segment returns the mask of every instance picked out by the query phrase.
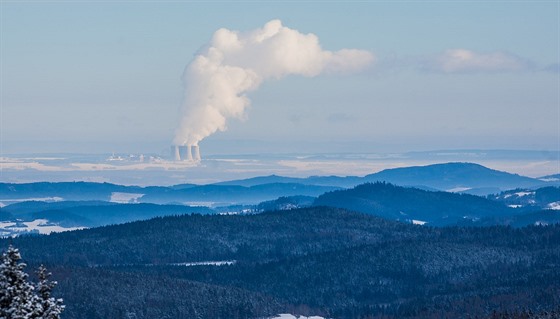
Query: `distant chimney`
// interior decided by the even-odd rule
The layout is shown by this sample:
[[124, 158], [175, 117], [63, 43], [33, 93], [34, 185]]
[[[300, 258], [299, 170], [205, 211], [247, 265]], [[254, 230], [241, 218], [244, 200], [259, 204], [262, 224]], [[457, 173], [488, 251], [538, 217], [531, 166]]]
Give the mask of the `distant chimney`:
[[171, 149], [172, 155], [175, 161], [180, 161], [181, 159], [180, 151], [179, 150], [179, 146], [177, 145], [173, 146], [171, 146]]
[[192, 161], [193, 159], [192, 149], [192, 145], [188, 145], [187, 148], [187, 159], [188, 161]]
[[182, 145], [183, 146], [179, 146], [179, 151], [181, 160], [191, 161], [192, 160], [191, 149], [190, 151], [190, 146]]
[[194, 158], [195, 161], [200, 161], [201, 159], [201, 157], [199, 147], [198, 145], [193, 145], [192, 148], [193, 148]]

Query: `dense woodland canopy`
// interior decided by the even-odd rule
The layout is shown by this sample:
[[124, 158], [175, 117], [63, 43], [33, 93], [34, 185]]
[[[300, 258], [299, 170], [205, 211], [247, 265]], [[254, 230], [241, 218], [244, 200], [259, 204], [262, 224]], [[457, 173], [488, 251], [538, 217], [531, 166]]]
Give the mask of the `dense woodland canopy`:
[[[329, 207], [312, 207], [243, 216], [191, 215], [156, 218], [151, 220], [45, 236], [30, 236], [1, 241], [4, 248], [10, 241], [19, 248], [29, 265], [45, 263], [60, 283], [55, 292], [67, 305], [63, 318], [102, 318], [253, 318], [285, 312], [320, 315], [333, 318], [423, 318], [488, 317], [514, 312], [518, 313], [552, 311], [560, 304], [560, 225], [515, 228], [505, 227], [461, 227], [435, 228], [394, 222], [377, 217]], [[175, 263], [228, 260], [236, 263], [222, 266], [179, 266]]]

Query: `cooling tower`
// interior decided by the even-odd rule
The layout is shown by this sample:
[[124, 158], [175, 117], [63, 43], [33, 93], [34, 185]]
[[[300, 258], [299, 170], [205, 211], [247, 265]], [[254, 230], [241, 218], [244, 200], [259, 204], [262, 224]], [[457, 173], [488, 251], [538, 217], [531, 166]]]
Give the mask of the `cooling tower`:
[[198, 145], [194, 145], [192, 146], [193, 150], [193, 156], [195, 161], [200, 161], [201, 159], [201, 157], [199, 147]]
[[171, 146], [171, 154], [175, 161], [179, 161], [181, 160], [180, 149], [179, 151], [179, 146], [175, 145], [176, 146]]
[[193, 146], [189, 145], [187, 147], [187, 159], [188, 161], [192, 161], [193, 160], [192, 147]]
[[180, 156], [182, 160], [191, 161], [192, 161], [192, 157], [191, 146], [183, 145], [181, 146], [179, 146], [179, 150]]

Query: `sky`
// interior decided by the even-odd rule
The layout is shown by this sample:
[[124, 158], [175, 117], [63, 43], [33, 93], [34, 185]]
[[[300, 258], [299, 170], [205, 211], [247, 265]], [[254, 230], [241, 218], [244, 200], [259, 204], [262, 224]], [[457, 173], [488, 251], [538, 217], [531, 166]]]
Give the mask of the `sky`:
[[196, 55], [204, 55], [216, 31], [221, 28], [243, 33], [262, 28], [267, 22], [277, 19], [286, 27], [304, 34], [315, 34], [323, 50], [355, 49], [370, 52], [374, 61], [351, 72], [322, 73], [311, 76], [296, 74], [267, 78], [257, 88], [244, 93], [251, 102], [238, 117], [227, 118], [225, 128], [199, 141], [204, 154], [270, 152], [274, 153], [422, 151], [444, 149], [483, 149], [560, 150], [560, 21], [560, 4], [556, 1], [274, 1], [267, 2], [233, 1], [190, 2], [184, 1], [6, 1], [1, 2], [0, 58], [1, 74], [0, 136], [1, 153], [72, 152], [160, 152], [170, 148], [183, 114], [185, 87], [183, 72]]

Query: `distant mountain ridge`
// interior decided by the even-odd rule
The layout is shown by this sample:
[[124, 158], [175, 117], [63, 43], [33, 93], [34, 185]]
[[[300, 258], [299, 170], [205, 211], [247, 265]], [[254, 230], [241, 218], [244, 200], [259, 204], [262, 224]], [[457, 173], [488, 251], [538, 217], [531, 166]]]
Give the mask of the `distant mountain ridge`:
[[478, 164], [472, 163], [451, 162], [447, 163], [387, 169], [361, 177], [355, 176], [340, 177], [336, 176], [313, 176], [305, 178], [286, 177], [273, 175], [217, 183], [216, 185], [230, 185], [253, 186], [262, 183], [278, 182], [285, 183], [297, 183], [309, 185], [326, 185], [349, 188], [369, 182], [383, 181], [402, 186], [407, 186], [448, 191], [450, 190], [467, 191], [471, 189], [476, 192], [476, 189], [485, 189], [491, 192], [526, 187], [539, 187], [548, 185], [545, 181], [520, 175], [491, 169]]
[[399, 185], [406, 186], [424, 185], [442, 190], [449, 190], [457, 188], [477, 188], [493, 186], [505, 190], [520, 187], [533, 187], [542, 185], [542, 181], [528, 177], [518, 175], [491, 169], [478, 164], [452, 162], [454, 163], [437, 164], [425, 166], [419, 166], [391, 169], [368, 175], [364, 178], [369, 182], [376, 181], [384, 181]]
[[[466, 221], [485, 220], [507, 225], [509, 219], [501, 217], [542, 210], [560, 208], [560, 191], [549, 182], [490, 169], [474, 163], [446, 163], [423, 166], [389, 169], [362, 177], [314, 176], [305, 178], [285, 177], [273, 175], [206, 185], [182, 184], [167, 187], [161, 186], [140, 187], [119, 185], [108, 183], [75, 182], [49, 183], [45, 182], [20, 184], [0, 183], [0, 207], [8, 205], [5, 209], [0, 209], [0, 222], [5, 221], [0, 228], [9, 233], [11, 227], [18, 227], [17, 219], [32, 223], [32, 217], [42, 224], [54, 223], [58, 225], [90, 227], [167, 215], [173, 212], [179, 214], [195, 212], [200, 205], [200, 213], [220, 213], [229, 214], [257, 212], [276, 209], [290, 209], [315, 205], [324, 205], [349, 209], [382, 216], [389, 219], [420, 223], [437, 226], [452, 225]], [[503, 188], [516, 190], [491, 200], [479, 197], [459, 196], [448, 191], [459, 193], [496, 194]], [[127, 204], [157, 204], [151, 213], [146, 211], [148, 206], [118, 206], [114, 203]], [[537, 221], [554, 222], [553, 215], [545, 214]], [[359, 186], [355, 189], [343, 190], [365, 183], [373, 183], [377, 186]], [[533, 195], [518, 196], [519, 191]], [[368, 193], [362, 190], [376, 188]], [[524, 218], [519, 221], [528, 221], [532, 218]], [[30, 213], [29, 208], [36, 210]]]
[[275, 199], [284, 196], [317, 196], [325, 192], [340, 189], [339, 187], [331, 186], [310, 185], [293, 183], [267, 183], [251, 186], [229, 185], [205, 185], [197, 186], [181, 189], [160, 189], [155, 192], [150, 192], [141, 197], [138, 201], [153, 203], [168, 203], [173, 202], [186, 203], [190, 202], [236, 204], [257, 204], [263, 201]]
[[112, 193], [116, 192], [131, 193], [140, 193], [144, 188], [136, 186], [126, 186], [107, 183], [83, 182], [47, 182], [25, 183], [0, 183], [0, 201], [10, 199], [40, 198], [45, 197], [60, 197], [66, 200], [101, 200], [108, 201]]
[[556, 182], [560, 181], [560, 174], [552, 174], [554, 175], [549, 175], [540, 177], [537, 179], [544, 181], [552, 182]]
[[[228, 181], [205, 185], [181, 184], [167, 187], [161, 186], [142, 187], [117, 185], [109, 183], [73, 182], [50, 183], [46, 182], [17, 184], [11, 183], [0, 183], [0, 202], [26, 200], [92, 200], [111, 201], [115, 200], [114, 194], [138, 194], [129, 199], [140, 202], [163, 203], [193, 201], [214, 201], [235, 202], [240, 199], [254, 203], [261, 201], [274, 199], [283, 196], [317, 196], [324, 192], [340, 188], [350, 188], [364, 183], [382, 181], [402, 186], [410, 186], [430, 190], [435, 190], [472, 192], [480, 195], [518, 188], [535, 188], [555, 185], [559, 182], [541, 180], [491, 169], [478, 164], [453, 162], [449, 163], [388, 169], [361, 177], [355, 176], [312, 176], [304, 178], [286, 177], [276, 175], [262, 176], [247, 179]], [[126, 196], [120, 199], [126, 202]]]
[[185, 184], [168, 187], [158, 186], [143, 187], [135, 186], [125, 186], [106, 183], [76, 182], [48, 183], [47, 182], [35, 183], [17, 184], [9, 183], [0, 183], [0, 201], [5, 205], [25, 201], [106, 201], [165, 204], [175, 203], [180, 204], [187, 204], [194, 202], [204, 204], [222, 203], [226, 204], [239, 203], [257, 204], [263, 201], [275, 199], [282, 196], [317, 196], [328, 191], [339, 189], [340, 187], [291, 183], [267, 183], [250, 186], [230, 185], [199, 185]]

